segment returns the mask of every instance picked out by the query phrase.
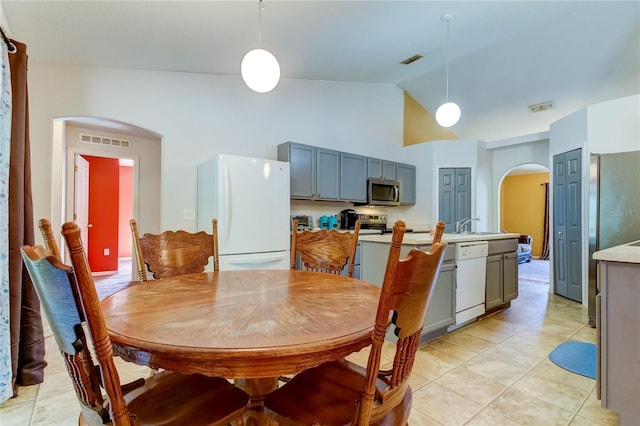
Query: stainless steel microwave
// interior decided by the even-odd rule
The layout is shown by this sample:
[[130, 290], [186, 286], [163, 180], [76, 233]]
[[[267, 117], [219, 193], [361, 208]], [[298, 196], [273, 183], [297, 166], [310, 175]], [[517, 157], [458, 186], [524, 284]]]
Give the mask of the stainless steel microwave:
[[375, 206], [396, 206], [400, 205], [400, 185], [397, 181], [381, 179], [368, 179], [367, 184], [368, 205]]

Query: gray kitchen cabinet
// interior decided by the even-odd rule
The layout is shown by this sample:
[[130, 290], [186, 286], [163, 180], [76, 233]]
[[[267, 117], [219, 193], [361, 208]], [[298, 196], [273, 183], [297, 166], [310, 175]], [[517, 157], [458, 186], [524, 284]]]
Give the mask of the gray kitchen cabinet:
[[290, 163], [290, 198], [313, 199], [316, 195], [316, 147], [288, 142], [277, 146], [277, 159], [280, 161], [286, 161]]
[[485, 308], [487, 311], [501, 306], [518, 297], [518, 271], [517, 248], [517, 239], [506, 239], [502, 240], [489, 241], [489, 245], [486, 269]]
[[295, 199], [342, 201], [361, 203], [367, 203], [367, 181], [368, 177], [397, 180], [401, 183], [400, 190], [400, 204], [405, 205], [415, 205], [416, 193], [416, 169], [413, 165], [397, 163], [293, 142], [287, 142], [277, 146], [277, 160], [290, 162], [290, 198]]
[[449, 244], [446, 250], [444, 259], [440, 269], [437, 284], [428, 307], [423, 327], [422, 335], [440, 330], [446, 330], [447, 327], [455, 323], [456, 285], [456, 267], [454, 259], [455, 245]]
[[340, 152], [291, 142], [278, 145], [276, 158], [280, 161], [288, 161], [290, 165], [290, 197], [300, 199], [333, 200], [338, 200], [340, 196]]
[[316, 148], [316, 199], [327, 200], [338, 200], [340, 197], [340, 152], [321, 148]]
[[370, 178], [386, 179], [391, 180], [397, 180], [397, 163], [385, 160], [373, 158], [367, 158], [367, 177]]
[[600, 291], [596, 297], [597, 347], [597, 386], [602, 407], [619, 412], [620, 426], [637, 425], [640, 418], [640, 404], [638, 404], [638, 384], [640, 380], [640, 335], [636, 328], [640, 321], [640, 279], [640, 264], [606, 260], [609, 256], [604, 249], [598, 261], [597, 270], [597, 280]]
[[397, 180], [400, 184], [400, 205], [415, 205], [416, 201], [416, 167], [408, 164], [397, 163]]
[[503, 269], [503, 299], [505, 303], [515, 299], [518, 297], [518, 259], [517, 252], [512, 252], [503, 255], [504, 262]]
[[[428, 307], [422, 331], [423, 336], [427, 334], [437, 335], [436, 331], [441, 330], [443, 334], [448, 326], [455, 323], [455, 291], [456, 287], [454, 254], [455, 250], [455, 244], [448, 244], [436, 286]], [[362, 241], [361, 266], [361, 279], [381, 287], [384, 276], [389, 250], [389, 243], [383, 243]], [[411, 249], [416, 248], [423, 250], [429, 250], [430, 245], [420, 246], [402, 244], [401, 258], [407, 255]]]
[[340, 156], [340, 199], [344, 201], [363, 202], [367, 202], [367, 187], [366, 183], [367, 175], [367, 157], [342, 152]]

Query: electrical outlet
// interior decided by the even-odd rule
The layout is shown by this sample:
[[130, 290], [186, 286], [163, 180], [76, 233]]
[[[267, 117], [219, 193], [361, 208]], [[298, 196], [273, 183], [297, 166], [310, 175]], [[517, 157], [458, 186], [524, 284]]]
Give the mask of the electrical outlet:
[[184, 220], [195, 220], [195, 210], [193, 209], [185, 209], [183, 212], [183, 216]]
[[103, 250], [104, 256], [109, 256], [110, 254], [110, 249], [108, 248], [106, 248]]

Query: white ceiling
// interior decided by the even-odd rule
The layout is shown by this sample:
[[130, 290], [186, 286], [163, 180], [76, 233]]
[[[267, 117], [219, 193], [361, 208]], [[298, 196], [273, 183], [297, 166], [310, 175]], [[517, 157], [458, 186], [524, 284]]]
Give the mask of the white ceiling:
[[[449, 97], [462, 107], [462, 120], [451, 129], [460, 137], [491, 141], [550, 130], [549, 124], [590, 104], [640, 93], [640, 1], [362, 1], [264, 0], [262, 12], [262, 46], [272, 51], [281, 63], [282, 78], [392, 84], [404, 89], [428, 111], [434, 112], [445, 99], [445, 73], [447, 58], [450, 62]], [[30, 63], [47, 62], [202, 73], [238, 75], [243, 54], [258, 45], [259, 7], [258, 0], [212, 1], [0, 1], [5, 13], [1, 21], [13, 38], [27, 44]], [[526, 106], [553, 100], [553, 109], [532, 114]], [[448, 49], [446, 45], [446, 24], [439, 18], [453, 12]], [[409, 66], [399, 63], [416, 53], [425, 57]]]

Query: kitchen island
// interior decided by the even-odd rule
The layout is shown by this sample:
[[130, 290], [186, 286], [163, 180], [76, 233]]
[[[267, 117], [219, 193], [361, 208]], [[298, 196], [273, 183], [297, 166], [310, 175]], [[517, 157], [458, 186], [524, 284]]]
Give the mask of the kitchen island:
[[[488, 242], [488, 250], [486, 261], [486, 278], [484, 271], [478, 279], [482, 288], [475, 290], [481, 292], [481, 304], [490, 306], [493, 311], [507, 306], [517, 295], [517, 242], [520, 234], [508, 233], [481, 233], [451, 234], [445, 233], [441, 239], [448, 244], [436, 287], [427, 311], [422, 334], [422, 342], [428, 341], [452, 329], [471, 321], [456, 324], [456, 289], [461, 286], [457, 285], [456, 256], [465, 244], [473, 242]], [[392, 234], [383, 235], [360, 235], [359, 242], [361, 246], [360, 262], [362, 280], [381, 286], [384, 275]], [[406, 256], [412, 248], [428, 251], [433, 237], [428, 233], [406, 233], [402, 244], [401, 257]]]
[[636, 425], [640, 416], [640, 399], [638, 395], [638, 385], [640, 381], [640, 334], [637, 329], [640, 324], [640, 248], [640, 240], [634, 242], [595, 252], [593, 258], [598, 261], [598, 283], [599, 293], [596, 297], [596, 324], [598, 332], [598, 370], [597, 382], [602, 406], [618, 412], [620, 419], [620, 425]]

